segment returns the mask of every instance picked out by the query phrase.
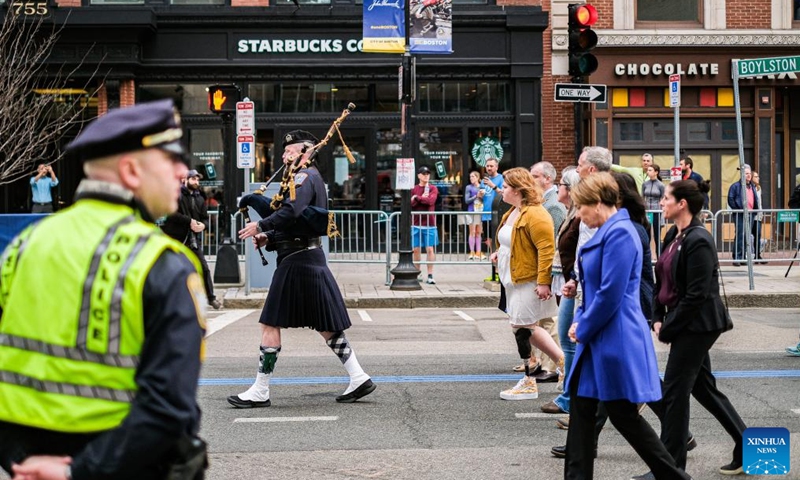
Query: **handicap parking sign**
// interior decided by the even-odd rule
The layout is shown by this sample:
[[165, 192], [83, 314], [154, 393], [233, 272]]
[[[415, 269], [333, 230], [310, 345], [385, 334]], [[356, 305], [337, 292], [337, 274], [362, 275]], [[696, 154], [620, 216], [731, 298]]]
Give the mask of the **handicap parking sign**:
[[237, 150], [237, 168], [253, 168], [255, 165], [255, 160], [254, 149], [255, 145], [254, 140], [255, 140], [254, 136], [248, 135], [237, 136], [237, 143], [239, 147]]
[[250, 143], [242, 143], [241, 146], [241, 152], [244, 153], [250, 153]]

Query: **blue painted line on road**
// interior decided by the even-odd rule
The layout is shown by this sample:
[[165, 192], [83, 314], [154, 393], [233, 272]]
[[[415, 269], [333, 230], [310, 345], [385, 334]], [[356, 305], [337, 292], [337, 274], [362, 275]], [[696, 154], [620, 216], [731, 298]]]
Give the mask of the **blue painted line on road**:
[[[387, 376], [373, 377], [373, 380], [379, 383], [448, 383], [471, 382], [505, 382], [514, 381], [520, 378], [520, 374], [496, 374], [494, 375], [435, 375], [413, 376]], [[727, 378], [800, 378], [800, 370], [758, 370], [756, 371], [717, 371], [713, 373], [718, 379]], [[338, 377], [273, 377], [269, 383], [277, 385], [349, 384], [349, 378], [343, 375]], [[246, 378], [202, 378], [198, 383], [202, 386], [249, 385], [254, 381], [252, 377]]]

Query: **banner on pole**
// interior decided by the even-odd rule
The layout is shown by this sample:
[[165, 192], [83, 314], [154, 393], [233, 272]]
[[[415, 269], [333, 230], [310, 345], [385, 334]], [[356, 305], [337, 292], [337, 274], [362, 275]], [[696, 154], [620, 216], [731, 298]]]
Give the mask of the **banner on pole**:
[[447, 54], [453, 53], [452, 42], [452, 0], [410, 0], [410, 53]]
[[405, 49], [405, 0], [363, 0], [363, 42], [362, 51], [369, 53], [404, 53]]

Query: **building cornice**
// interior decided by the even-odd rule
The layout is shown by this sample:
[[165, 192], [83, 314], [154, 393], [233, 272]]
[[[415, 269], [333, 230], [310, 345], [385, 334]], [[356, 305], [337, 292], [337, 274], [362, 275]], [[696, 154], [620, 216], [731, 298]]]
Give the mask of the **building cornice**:
[[656, 46], [660, 47], [669, 46], [683, 47], [700, 46], [718, 46], [722, 47], [739, 46], [779, 46], [783, 45], [800, 46], [800, 31], [760, 30], [647, 30], [625, 31], [606, 30], [598, 32], [598, 47], [641, 46]]
[[[787, 31], [783, 30], [699, 30], [695, 29], [687, 30], [677, 29], [673, 30], [596, 30], [598, 37], [598, 48], [607, 47], [709, 47], [751, 46], [755, 47], [776, 46], [800, 46], [800, 30]], [[555, 34], [553, 38], [555, 49], [566, 49], [568, 38], [565, 34]]]

